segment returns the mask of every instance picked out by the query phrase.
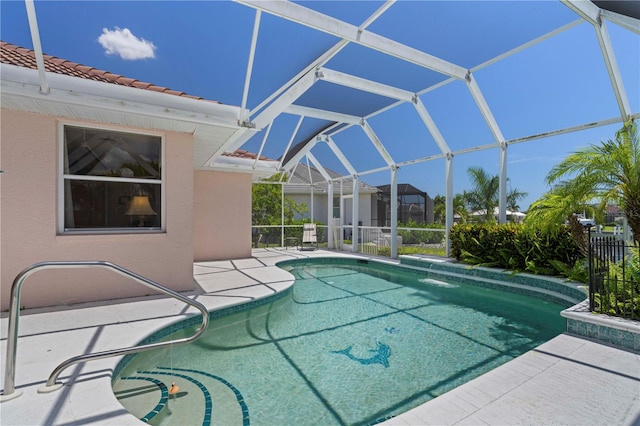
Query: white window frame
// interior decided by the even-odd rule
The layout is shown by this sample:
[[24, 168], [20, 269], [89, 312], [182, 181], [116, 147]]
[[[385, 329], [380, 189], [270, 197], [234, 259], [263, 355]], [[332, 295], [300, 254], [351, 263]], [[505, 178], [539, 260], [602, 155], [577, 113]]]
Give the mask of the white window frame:
[[[58, 155], [57, 214], [57, 235], [108, 234], [139, 234], [166, 233], [166, 183], [165, 179], [166, 153], [165, 133], [144, 130], [144, 131], [117, 126], [97, 125], [92, 123], [78, 122], [67, 120], [58, 122], [58, 140], [57, 149]], [[85, 180], [106, 181], [102, 177], [70, 175], [64, 173], [64, 164], [65, 134], [64, 130], [66, 126], [78, 127], [99, 130], [159, 137], [161, 145], [160, 150], [160, 180], [154, 180], [134, 178], [118, 178], [112, 177], [107, 180], [113, 182], [155, 184], [162, 186], [160, 191], [161, 197], [160, 207], [161, 213], [161, 223], [159, 228], [150, 229], [148, 228], [138, 229], [134, 227], [120, 228], [98, 228], [84, 229], [65, 228], [65, 180]]]

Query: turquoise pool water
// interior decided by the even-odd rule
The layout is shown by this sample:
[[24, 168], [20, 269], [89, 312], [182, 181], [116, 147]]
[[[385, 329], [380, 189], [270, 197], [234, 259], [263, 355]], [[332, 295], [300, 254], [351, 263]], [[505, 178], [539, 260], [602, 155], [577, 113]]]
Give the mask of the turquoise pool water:
[[[429, 279], [418, 273], [360, 264], [287, 266], [297, 279], [294, 287], [285, 294], [260, 306], [214, 319], [205, 335], [194, 344], [140, 354], [123, 368], [114, 383], [114, 391], [123, 405], [138, 417], [153, 424], [296, 425], [349, 425], [377, 423], [425, 402], [510, 360], [563, 332], [566, 324], [559, 314], [563, 306], [512, 293]], [[168, 396], [172, 381], [181, 388], [176, 394]], [[167, 337], [172, 338], [191, 333], [190, 328]]]

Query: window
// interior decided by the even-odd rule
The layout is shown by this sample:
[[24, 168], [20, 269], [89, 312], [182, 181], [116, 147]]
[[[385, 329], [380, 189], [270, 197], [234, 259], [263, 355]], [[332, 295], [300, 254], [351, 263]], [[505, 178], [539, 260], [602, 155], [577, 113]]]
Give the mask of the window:
[[134, 232], [142, 230], [162, 230], [162, 138], [158, 136], [119, 132], [110, 130], [86, 128], [66, 125], [63, 129], [62, 157], [61, 161], [63, 196], [61, 211], [62, 228], [64, 232], [83, 231], [113, 231]]
[[338, 197], [333, 197], [332, 204], [333, 218], [340, 218], [340, 198]]

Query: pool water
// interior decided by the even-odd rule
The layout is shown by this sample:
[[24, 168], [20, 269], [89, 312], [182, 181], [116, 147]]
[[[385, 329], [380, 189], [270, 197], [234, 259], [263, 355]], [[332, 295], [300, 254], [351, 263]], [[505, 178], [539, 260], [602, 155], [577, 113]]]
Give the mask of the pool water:
[[[129, 411], [152, 424], [295, 425], [351, 425], [376, 423], [413, 408], [514, 358], [563, 332], [566, 324], [559, 314], [563, 306], [512, 293], [431, 279], [408, 271], [393, 272], [373, 269], [365, 265], [322, 265], [295, 266], [290, 270], [297, 280], [289, 293], [264, 305], [213, 320], [204, 336], [195, 343], [141, 354], [125, 367], [114, 382], [114, 392]], [[175, 395], [167, 395], [172, 382], [181, 387]], [[174, 338], [193, 333], [190, 328], [169, 337]]]

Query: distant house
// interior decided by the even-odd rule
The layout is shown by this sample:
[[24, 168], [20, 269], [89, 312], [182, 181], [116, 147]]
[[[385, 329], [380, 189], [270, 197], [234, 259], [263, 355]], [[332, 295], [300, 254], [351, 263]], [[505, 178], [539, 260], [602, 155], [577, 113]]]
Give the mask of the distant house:
[[616, 222], [619, 218], [623, 218], [624, 216], [624, 212], [619, 206], [613, 205], [607, 205], [605, 211], [605, 223], [612, 223]]
[[[434, 203], [427, 193], [422, 191], [410, 184], [405, 183], [397, 185], [398, 207], [398, 222], [404, 225], [410, 222], [430, 224], [434, 222]], [[377, 187], [379, 190], [377, 197], [377, 214], [375, 222], [377, 226], [390, 226], [391, 213], [390, 210], [391, 185], [383, 185]]]
[[[327, 224], [328, 210], [327, 198], [328, 190], [327, 182], [316, 168], [299, 163], [294, 169], [292, 175], [284, 189], [285, 196], [299, 203], [305, 203], [313, 213], [309, 212], [304, 217], [312, 216], [314, 220]], [[359, 181], [359, 194], [358, 223], [362, 226], [372, 226], [389, 227], [391, 218], [390, 211], [390, 185], [373, 186], [361, 181]], [[398, 222], [405, 225], [411, 221], [418, 223], [434, 223], [434, 202], [426, 193], [409, 184], [398, 184]], [[334, 178], [333, 199], [333, 218], [340, 218], [340, 208], [342, 199], [342, 214], [341, 225], [350, 225], [354, 223], [352, 215], [353, 210], [353, 180], [349, 177], [343, 178], [333, 170], [325, 169], [329, 176]]]
[[[0, 176], [1, 201], [0, 232], [2, 242], [1, 261], [1, 289], [2, 309], [8, 308], [11, 283], [20, 271], [37, 262], [55, 260], [108, 260], [178, 291], [193, 290], [193, 260], [249, 257], [251, 253], [251, 188], [253, 176], [261, 167], [244, 167], [262, 162], [245, 152], [237, 152], [218, 158], [217, 164], [205, 166], [207, 161], [238, 128], [239, 107], [225, 105], [44, 54], [46, 87], [39, 78], [34, 51], [1, 41], [1, 155], [3, 172]], [[108, 271], [83, 269], [44, 271], [34, 274], [24, 288], [22, 302], [28, 307], [65, 304], [143, 295], [150, 291]]]
[[[284, 186], [284, 195], [297, 202], [305, 203], [309, 208], [314, 220], [328, 224], [328, 183], [316, 168], [299, 163], [294, 169], [288, 184]], [[333, 190], [332, 218], [340, 218], [340, 207], [342, 201], [342, 212], [341, 225], [353, 224], [353, 180], [349, 178], [340, 179], [341, 175], [330, 169], [325, 169], [331, 178], [335, 178]], [[377, 198], [378, 188], [360, 181], [358, 192], [358, 217], [357, 222], [364, 226], [377, 226], [373, 219], [377, 214]], [[313, 183], [313, 190], [310, 189]]]
[[[506, 210], [507, 221], [513, 223], [521, 223], [526, 216], [526, 214], [518, 211], [514, 211]], [[469, 215], [472, 221], [478, 221], [483, 222], [486, 215], [486, 210], [480, 210], [476, 211], [472, 211]], [[495, 220], [498, 221], [499, 215], [499, 208], [495, 206], [493, 213]]]

